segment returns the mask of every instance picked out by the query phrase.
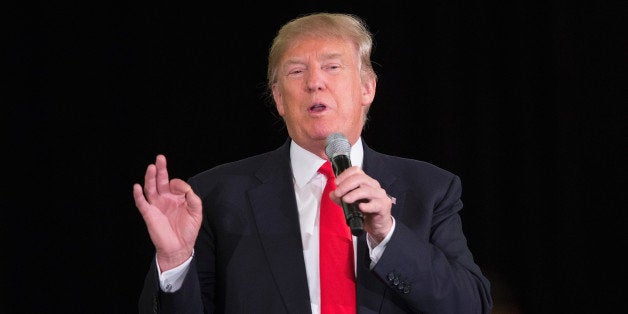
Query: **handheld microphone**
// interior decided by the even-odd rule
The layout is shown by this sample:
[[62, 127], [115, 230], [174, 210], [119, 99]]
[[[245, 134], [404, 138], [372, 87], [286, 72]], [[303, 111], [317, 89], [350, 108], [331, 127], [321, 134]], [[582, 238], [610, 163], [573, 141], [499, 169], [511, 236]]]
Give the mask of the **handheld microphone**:
[[[337, 176], [351, 166], [350, 154], [351, 146], [347, 138], [341, 133], [331, 133], [326, 139], [326, 146], [325, 151], [330, 160], [335, 176]], [[341, 200], [341, 205], [343, 209], [347, 225], [351, 228], [351, 233], [355, 236], [362, 235], [363, 231], [364, 218], [356, 203], [347, 204]]]

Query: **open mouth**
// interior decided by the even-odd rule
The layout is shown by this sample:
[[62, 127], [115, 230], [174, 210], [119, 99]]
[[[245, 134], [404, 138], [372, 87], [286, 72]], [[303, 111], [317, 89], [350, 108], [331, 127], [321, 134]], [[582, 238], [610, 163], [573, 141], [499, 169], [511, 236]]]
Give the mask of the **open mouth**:
[[312, 106], [309, 109], [310, 112], [321, 112], [325, 110], [326, 108], [327, 107], [323, 104], [316, 104]]

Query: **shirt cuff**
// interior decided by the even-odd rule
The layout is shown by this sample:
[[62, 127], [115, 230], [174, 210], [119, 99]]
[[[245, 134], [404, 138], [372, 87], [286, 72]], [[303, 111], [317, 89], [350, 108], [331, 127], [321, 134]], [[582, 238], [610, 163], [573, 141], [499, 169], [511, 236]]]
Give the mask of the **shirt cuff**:
[[156, 258], [155, 258], [157, 269], [159, 276], [160, 287], [162, 291], [170, 293], [175, 292], [180, 289], [182, 285], [186, 275], [189, 269], [189, 266], [194, 255], [194, 251], [191, 256], [184, 262], [180, 265], [174, 268], [169, 270], [162, 273]]
[[393, 222], [392, 226], [390, 230], [384, 239], [378, 244], [373, 247], [372, 244], [376, 242], [372, 240], [370, 234], [367, 234], [367, 243], [369, 250], [369, 254], [371, 262], [370, 265], [370, 270], [374, 267], [382, 256], [387, 244], [389, 241], [395, 229], [396, 222], [393, 216], [392, 218]]

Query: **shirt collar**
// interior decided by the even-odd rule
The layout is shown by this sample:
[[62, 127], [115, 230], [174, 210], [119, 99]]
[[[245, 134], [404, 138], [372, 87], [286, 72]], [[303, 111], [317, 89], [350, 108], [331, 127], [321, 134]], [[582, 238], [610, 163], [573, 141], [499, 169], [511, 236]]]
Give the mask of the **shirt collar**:
[[[319, 168], [326, 160], [308, 151], [301, 147], [292, 140], [290, 148], [290, 155], [291, 165], [295, 182], [298, 187], [302, 187], [306, 184], [316, 175]], [[361, 136], [351, 148], [350, 157], [352, 166], [362, 167], [363, 157], [363, 148]]]

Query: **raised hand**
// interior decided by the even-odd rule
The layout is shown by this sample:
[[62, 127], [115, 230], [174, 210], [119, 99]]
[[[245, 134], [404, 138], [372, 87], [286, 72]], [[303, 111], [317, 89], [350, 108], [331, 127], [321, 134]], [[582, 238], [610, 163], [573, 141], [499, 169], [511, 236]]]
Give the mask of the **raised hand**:
[[157, 155], [155, 164], [148, 165], [145, 175], [143, 188], [138, 182], [133, 185], [133, 194], [135, 203], [145, 222], [151, 239], [156, 250], [157, 258], [161, 271], [169, 270], [181, 264], [191, 256], [200, 227], [202, 219], [202, 201], [193, 191], [190, 185], [178, 178], [169, 179], [165, 155]]

